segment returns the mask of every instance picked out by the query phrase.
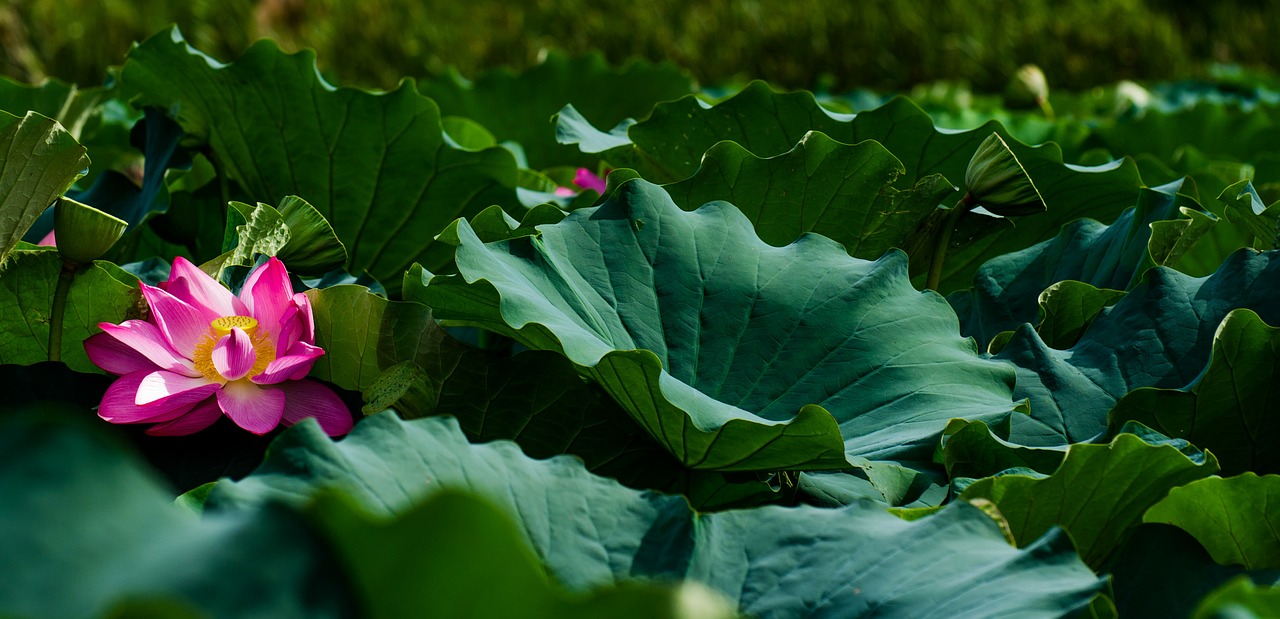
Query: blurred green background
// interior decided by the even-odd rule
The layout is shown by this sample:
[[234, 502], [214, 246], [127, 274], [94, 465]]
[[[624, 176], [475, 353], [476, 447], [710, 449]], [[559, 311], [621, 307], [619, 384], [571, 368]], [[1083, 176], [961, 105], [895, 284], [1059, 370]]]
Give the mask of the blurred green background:
[[315, 47], [322, 70], [340, 84], [388, 88], [402, 77], [437, 75], [452, 67], [469, 76], [500, 65], [519, 69], [535, 62], [543, 48], [559, 48], [575, 54], [599, 49], [615, 64], [634, 57], [671, 61], [689, 70], [705, 86], [759, 78], [787, 88], [904, 90], [915, 84], [943, 79], [967, 82], [980, 91], [999, 91], [1019, 64], [1038, 63], [1055, 87], [1079, 89], [1123, 79], [1163, 80], [1204, 75], [1213, 63], [1228, 63], [1263, 72], [1279, 62], [1280, 0], [1199, 2], [1187, 0], [1019, 0], [832, 1], [826, 0], [554, 0], [0, 0], [0, 72], [26, 82], [52, 76], [84, 85], [101, 83], [109, 66], [120, 64], [131, 43], [175, 22], [199, 49], [228, 60], [258, 37], [273, 37], [285, 48]]

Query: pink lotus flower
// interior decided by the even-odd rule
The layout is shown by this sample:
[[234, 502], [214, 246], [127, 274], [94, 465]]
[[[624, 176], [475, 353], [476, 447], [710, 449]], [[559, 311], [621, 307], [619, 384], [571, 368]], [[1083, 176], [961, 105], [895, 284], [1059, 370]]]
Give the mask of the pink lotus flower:
[[[578, 168], [572, 183], [581, 189], [590, 189], [595, 190], [598, 194], [603, 195], [607, 189], [607, 184], [604, 178], [595, 174], [586, 168]], [[557, 187], [554, 194], [561, 197], [568, 197], [576, 195], [579, 191], [569, 187]]]
[[99, 407], [99, 416], [112, 423], [155, 423], [146, 432], [153, 435], [187, 435], [209, 427], [223, 414], [249, 432], [263, 435], [282, 423], [287, 426], [313, 416], [330, 437], [347, 433], [352, 427], [352, 418], [345, 404], [330, 388], [304, 378], [324, 350], [314, 345], [314, 322], [308, 297], [294, 293], [283, 263], [274, 257], [248, 275], [239, 298], [187, 260], [179, 257], [174, 260], [170, 278], [158, 287], [139, 284], [151, 311], [150, 319], [98, 324], [102, 331], [84, 341], [89, 358], [102, 369], [121, 376], [108, 389]]

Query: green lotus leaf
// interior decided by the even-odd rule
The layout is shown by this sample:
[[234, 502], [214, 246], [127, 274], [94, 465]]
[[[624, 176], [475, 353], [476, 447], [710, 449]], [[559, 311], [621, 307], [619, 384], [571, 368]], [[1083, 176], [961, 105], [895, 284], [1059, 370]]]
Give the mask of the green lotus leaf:
[[[1077, 220], [1063, 227], [1058, 236], [1023, 250], [1002, 255], [985, 263], [975, 275], [972, 289], [951, 294], [947, 297], [961, 319], [961, 333], [975, 338], [984, 346], [999, 332], [1014, 329], [1024, 323], [1036, 323], [1039, 296], [1047, 287], [1064, 280], [1076, 280], [1100, 288], [1126, 290], [1137, 284], [1145, 271], [1158, 264], [1149, 250], [1154, 222], [1179, 218], [1183, 208], [1199, 209], [1199, 205], [1179, 194], [1182, 182], [1160, 187], [1140, 190], [1136, 207], [1127, 208], [1110, 226], [1088, 219]], [[1182, 229], [1183, 234], [1203, 234], [1208, 226], [1195, 226]]]
[[[590, 472], [618, 480], [629, 487], [684, 494], [693, 507], [703, 511], [774, 500], [778, 494], [755, 474], [728, 475], [715, 472], [690, 470], [653, 439], [597, 385], [583, 380], [566, 357], [547, 351], [527, 351], [508, 358], [469, 349], [445, 375], [436, 380], [415, 367], [411, 382], [421, 387], [426, 406], [393, 406], [403, 419], [432, 415], [454, 416], [470, 441], [513, 440], [534, 459], [566, 454], [579, 457]], [[371, 413], [388, 407], [366, 409]]]
[[886, 512], [881, 504], [865, 500], [841, 509], [768, 507], [698, 515], [680, 498], [636, 491], [588, 473], [575, 458], [530, 459], [509, 442], [469, 445], [453, 419], [436, 417], [405, 422], [387, 413], [366, 419], [343, 441], [335, 443], [307, 421], [280, 435], [259, 471], [241, 480], [219, 482], [208, 498], [209, 512], [242, 509], [272, 499], [303, 504], [322, 487], [346, 492], [372, 514], [399, 515], [440, 488], [463, 488], [484, 496], [515, 517], [524, 535], [555, 580], [576, 591], [627, 580], [684, 580], [702, 583], [732, 599], [742, 613], [754, 616], [820, 615], [913, 617], [998, 616], [1016, 612], [1031, 616], [1057, 616], [1086, 605], [1101, 584], [1070, 549], [1065, 536], [1053, 532], [1023, 551], [1009, 546], [995, 521], [966, 503], [951, 506], [928, 518], [908, 523]]
[[1184, 438], [1201, 448], [1211, 450], [1220, 460], [1224, 474], [1232, 475], [1248, 471], [1266, 474], [1280, 472], [1280, 456], [1273, 447], [1280, 438], [1280, 426], [1272, 413], [1280, 407], [1280, 329], [1267, 326], [1253, 311], [1242, 309], [1230, 312], [1216, 331], [1210, 359], [1203, 372], [1182, 389], [1138, 388], [1121, 398], [1109, 415], [1109, 427], [1118, 428], [1130, 420], [1137, 421], [1172, 437]]
[[1057, 471], [1046, 477], [1009, 474], [981, 479], [968, 486], [960, 496], [963, 500], [986, 499], [995, 503], [1008, 522], [1020, 546], [1037, 539], [1052, 527], [1059, 526], [1067, 531], [1084, 561], [1095, 569], [1100, 568], [1130, 530], [1142, 522], [1144, 512], [1166, 496], [1171, 489], [1216, 473], [1219, 466], [1212, 454], [1201, 453], [1182, 441], [1171, 441], [1125, 433], [1105, 445], [1078, 444], [1070, 446]]
[[763, 241], [774, 246], [785, 246], [806, 232], [815, 232], [841, 242], [854, 257], [874, 260], [893, 247], [913, 250], [914, 232], [945, 198], [955, 191], [948, 181], [939, 175], [925, 176], [903, 190], [893, 187], [906, 171], [901, 162], [877, 142], [867, 141], [854, 145], [841, 144], [821, 133], [809, 132], [789, 151], [769, 158], [759, 158], [735, 142], [723, 141], [708, 149], [697, 172], [687, 179], [664, 187], [678, 206], [691, 211], [712, 200], [726, 200], [744, 212]]
[[623, 67], [610, 67], [600, 53], [570, 58], [559, 52], [551, 52], [538, 64], [519, 73], [504, 69], [486, 72], [470, 83], [455, 73], [419, 83], [420, 91], [437, 102], [443, 114], [471, 118], [490, 130], [499, 141], [511, 140], [518, 143], [527, 158], [528, 167], [539, 169], [561, 165], [595, 166], [594, 158], [583, 155], [578, 149], [557, 143], [555, 126], [551, 119], [566, 104], [571, 103], [598, 122], [617, 123], [627, 118], [646, 116], [654, 104], [689, 95], [694, 86], [690, 77], [672, 65], [634, 61]]
[[0, 112], [0, 151], [8, 154], [0, 163], [0, 266], [4, 263], [24, 234], [49, 205], [69, 189], [74, 181], [84, 174], [89, 164], [85, 149], [58, 122], [31, 111], [21, 117]]
[[346, 250], [326, 220], [306, 201], [296, 196], [286, 196], [278, 208], [259, 203], [255, 206], [233, 201], [229, 203], [228, 216], [224, 246], [228, 251], [202, 267], [210, 272], [217, 273], [230, 266], [253, 266], [257, 255], [278, 257], [286, 264], [290, 271], [302, 275], [320, 275], [342, 267], [346, 262]]
[[1225, 189], [1217, 200], [1224, 203], [1224, 215], [1229, 222], [1238, 223], [1246, 227], [1254, 237], [1251, 246], [1256, 249], [1265, 250], [1276, 249], [1280, 239], [1280, 202], [1266, 206], [1251, 182], [1243, 181]]
[[159, 483], [141, 460], [82, 422], [91, 411], [32, 404], [24, 412], [0, 417], [0, 447], [6, 455], [6, 464], [0, 471], [0, 533], [6, 541], [0, 548], [0, 615], [32, 617], [102, 617], [111, 609], [136, 598], [165, 598], [201, 609], [208, 617], [283, 616], [343, 617], [352, 604], [340, 567], [299, 516], [277, 507], [253, 511], [219, 513], [200, 518], [172, 504], [172, 494]]
[[[1117, 552], [1107, 571], [1111, 574], [1113, 596], [1121, 617], [1142, 616], [1177, 618], [1190, 617], [1193, 610], [1206, 595], [1233, 578], [1246, 572], [1239, 566], [1226, 566], [1216, 563], [1193, 536], [1174, 526], [1148, 523], [1137, 526]], [[1261, 582], [1274, 582], [1280, 573], [1255, 571], [1251, 574]]]
[[0, 78], [0, 110], [20, 116], [32, 111], [57, 121], [72, 137], [90, 152], [92, 161], [80, 183], [92, 183], [101, 171], [120, 168], [137, 158], [130, 145], [130, 131], [137, 114], [129, 110], [126, 103], [113, 98], [114, 93], [108, 88], [100, 87], [84, 88], [51, 78], [34, 85], [18, 83], [8, 78]]
[[[703, 154], [719, 141], [733, 141], [758, 157], [772, 157], [788, 152], [810, 131], [820, 132], [839, 142], [853, 144], [867, 140], [878, 141], [903, 163], [906, 172], [900, 181], [910, 186], [935, 173], [954, 180], [963, 179], [971, 156], [992, 133], [998, 133], [1008, 144], [1044, 198], [1049, 212], [1019, 219], [1016, 228], [999, 225], [1001, 221], [975, 214], [962, 218], [962, 233], [954, 238], [964, 245], [948, 254], [940, 289], [947, 292], [968, 287], [976, 268], [991, 258], [1027, 247], [1056, 235], [1063, 224], [1087, 216], [1107, 223], [1132, 202], [1142, 182], [1131, 160], [1118, 160], [1092, 168], [1064, 165], [1061, 149], [1052, 143], [1032, 148], [1014, 139], [994, 120], [967, 131], [940, 130], [926, 113], [906, 98], [896, 98], [881, 107], [855, 115], [835, 114], [821, 107], [809, 92], [777, 93], [761, 82], [754, 82], [732, 97], [711, 107], [693, 96], [656, 106], [648, 118], [639, 122], [624, 122], [607, 132], [597, 130], [575, 109], [564, 110], [559, 116], [559, 139], [596, 154], [614, 166], [634, 168], [647, 180], [665, 183], [677, 182], [693, 175], [702, 163]], [[929, 259], [926, 254], [912, 259]]]
[[1096, 287], [1086, 283], [1072, 280], [1065, 280], [1051, 285], [1041, 293], [1038, 300], [1040, 321], [1035, 330], [1047, 345], [1057, 349], [1066, 349], [1075, 345], [1088, 327], [1103, 309], [1112, 305], [1125, 295], [1124, 291]]
[[188, 46], [175, 27], [133, 48], [121, 74], [121, 89], [138, 104], [170, 109], [191, 139], [208, 145], [221, 172], [255, 199], [276, 204], [291, 194], [305, 198], [329, 221], [348, 251], [347, 271], [365, 272], [396, 287], [405, 268], [416, 261], [437, 269], [447, 261], [448, 249], [431, 241], [454, 218], [471, 215], [494, 203], [519, 211], [515, 193], [516, 165], [511, 153], [499, 147], [473, 152], [446, 145], [438, 107], [407, 81], [394, 91], [378, 94], [350, 88], [334, 88], [319, 78], [312, 51], [289, 55], [268, 41], [258, 42], [232, 64], [222, 64]]
[[1253, 309], [1267, 324], [1280, 324], [1280, 262], [1272, 252], [1262, 253], [1246, 249], [1234, 253], [1211, 277], [1193, 278], [1160, 266], [1147, 271], [1143, 281], [1116, 303], [1102, 311], [1075, 345], [1067, 350], [1053, 350], [1027, 325], [1022, 326], [995, 358], [1012, 362], [1019, 368], [1015, 397], [1029, 397], [1031, 415], [1014, 417], [1010, 440], [1023, 445], [1057, 445], [1088, 440], [1105, 432], [1108, 413], [1124, 395], [1137, 388], [1180, 389], [1190, 384], [1210, 360], [1212, 345], [1220, 323], [1235, 308]]
[[601, 617], [694, 619], [704, 617], [718, 619], [736, 616], [727, 600], [711, 591], [697, 586], [674, 587], [632, 582], [619, 587], [603, 587], [585, 595], [573, 595], [551, 581], [518, 526], [501, 509], [480, 497], [460, 491], [443, 491], [389, 519], [376, 517], [339, 494], [323, 494], [307, 510], [333, 541], [365, 603], [364, 616], [391, 619], [414, 616], [492, 618], [589, 618]]
[[960, 477], [982, 478], [1015, 468], [1032, 470], [1047, 475], [1052, 474], [1061, 464], [1067, 450], [1062, 447], [1034, 448], [1013, 444], [1008, 441], [1009, 428], [1007, 423], [992, 427], [980, 421], [969, 421], [957, 419], [951, 421], [944, 431], [941, 446], [942, 461], [949, 476], [953, 479]]
[[[10, 255], [8, 264], [0, 278], [0, 363], [31, 364], [49, 359], [49, 324], [54, 294], [64, 263], [57, 252], [51, 248], [28, 250], [20, 249]], [[88, 358], [82, 341], [99, 330], [97, 326], [100, 322], [118, 323], [137, 316], [140, 297], [135, 278], [111, 263], [98, 261], [80, 268], [72, 281], [65, 309], [60, 359], [76, 372], [101, 372]]]
[[1273, 506], [1280, 505], [1280, 475], [1260, 475], [1248, 472], [1234, 477], [1210, 477], [1171, 491], [1168, 496], [1147, 510], [1144, 521], [1174, 525], [1190, 533], [1206, 548], [1215, 561], [1221, 564], [1237, 564], [1249, 569], [1267, 568], [1280, 569], [1280, 512]]
[[367, 287], [346, 284], [306, 291], [313, 309], [316, 338], [315, 344], [325, 350], [325, 355], [316, 360], [309, 375], [331, 382], [349, 391], [370, 389], [384, 371], [406, 361], [414, 363], [431, 377], [437, 390], [441, 380], [454, 367], [465, 348], [436, 324], [429, 308], [415, 302], [391, 301], [371, 293]]
[[1267, 617], [1280, 616], [1280, 586], [1258, 587], [1248, 576], [1241, 576], [1223, 585], [1206, 596], [1196, 608], [1193, 617], [1197, 619], [1216, 619], [1220, 618], [1243, 619], [1263, 619]]
[[1011, 413], [1009, 366], [979, 360], [971, 341], [958, 337], [954, 315], [939, 296], [914, 290], [906, 277], [906, 256], [896, 251], [873, 263], [849, 257], [841, 245], [811, 234], [781, 249], [760, 242], [740, 210], [720, 201], [690, 213], [680, 210], [660, 187], [636, 179], [620, 186], [601, 207], [575, 211], [558, 224], [540, 226], [538, 235], [484, 245], [464, 222], [458, 223], [457, 276], [422, 277], [419, 286], [406, 284], [405, 297], [430, 305], [439, 320], [491, 329], [533, 348], [561, 352], [620, 403], [636, 421], [688, 467], [712, 470], [840, 469], [862, 459], [928, 460], [945, 423], [954, 416], [993, 421]]
[[1203, 101], [1197, 104], [1166, 112], [1158, 108], [1149, 109], [1139, 118], [1102, 123], [1092, 131], [1093, 143], [1112, 152], [1130, 154], [1149, 153], [1162, 160], [1173, 161], [1187, 145], [1195, 145], [1196, 149], [1212, 156], [1233, 157], [1242, 161], [1247, 161], [1263, 153], [1275, 151], [1275, 143], [1280, 142], [1280, 131], [1272, 106], [1256, 106], [1249, 110], [1242, 109], [1238, 106], [1221, 102]]

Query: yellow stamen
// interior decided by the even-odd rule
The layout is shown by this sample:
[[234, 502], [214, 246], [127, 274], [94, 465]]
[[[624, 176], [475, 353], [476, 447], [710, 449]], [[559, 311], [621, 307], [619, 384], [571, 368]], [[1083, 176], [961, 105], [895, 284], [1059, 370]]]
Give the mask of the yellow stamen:
[[268, 331], [258, 329], [259, 324], [256, 319], [246, 316], [223, 316], [211, 322], [210, 331], [199, 340], [192, 354], [195, 369], [210, 381], [222, 383], [228, 380], [217, 371], [212, 359], [212, 353], [218, 341], [230, 334], [233, 328], [240, 328], [250, 336], [255, 355], [254, 364], [245, 377], [252, 377], [264, 372], [269, 363], [276, 359], [276, 352]]

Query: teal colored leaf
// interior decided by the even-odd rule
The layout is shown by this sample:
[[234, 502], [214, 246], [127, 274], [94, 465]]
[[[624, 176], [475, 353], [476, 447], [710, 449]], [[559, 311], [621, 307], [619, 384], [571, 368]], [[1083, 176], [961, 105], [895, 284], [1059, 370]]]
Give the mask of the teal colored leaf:
[[341, 570], [322, 543], [298, 516], [274, 506], [262, 510], [212, 514], [202, 519], [172, 504], [172, 493], [161, 486], [140, 459], [92, 429], [83, 420], [94, 416], [89, 410], [37, 406], [0, 418], [0, 447], [7, 456], [0, 475], [0, 534], [6, 542], [0, 546], [0, 615], [29, 617], [97, 617], [139, 598], [166, 598], [199, 608], [207, 617], [286, 616], [330, 617], [345, 616], [352, 604]]
[[1106, 445], [1076, 444], [1069, 448], [1059, 468], [1046, 478], [1012, 474], [978, 480], [966, 488], [960, 498], [966, 500], [981, 498], [994, 502], [1007, 520], [1020, 546], [1037, 539], [1052, 527], [1059, 526], [1067, 531], [1084, 561], [1095, 569], [1101, 567], [1131, 529], [1143, 521], [1143, 514], [1173, 489], [1217, 472], [1218, 464], [1212, 454], [1201, 453], [1182, 441], [1150, 441], [1125, 432]]
[[1008, 366], [980, 361], [971, 342], [957, 336], [954, 316], [941, 297], [913, 289], [906, 277], [906, 256], [896, 251], [873, 263], [849, 257], [841, 246], [821, 236], [807, 235], [788, 247], [774, 248], [759, 240], [741, 211], [720, 201], [690, 213], [680, 210], [660, 187], [636, 179], [620, 186], [601, 207], [575, 211], [558, 224], [541, 226], [538, 235], [483, 245], [465, 222], [458, 224], [457, 276], [422, 277], [421, 285], [406, 284], [406, 297], [430, 304], [439, 320], [491, 329], [533, 348], [561, 352], [610, 393], [647, 432], [690, 468], [713, 470], [848, 469], [850, 458], [928, 460], [945, 423], [953, 417], [994, 420], [1012, 411]]
[[[63, 265], [58, 253], [51, 249], [17, 250], [10, 255], [8, 264], [0, 278], [0, 363], [31, 364], [48, 360], [49, 325], [54, 293]], [[96, 261], [77, 270], [71, 285], [64, 316], [61, 359], [71, 369], [81, 372], [101, 372], [88, 358], [83, 347], [83, 340], [99, 331], [97, 325], [101, 322], [119, 323], [129, 318], [138, 318], [140, 297], [135, 278], [111, 263]]]
[[1249, 569], [1280, 569], [1280, 510], [1273, 506], [1280, 505], [1280, 475], [1259, 475], [1249, 472], [1228, 478], [1211, 477], [1171, 490], [1169, 495], [1148, 509], [1144, 517], [1145, 522], [1164, 523], [1179, 527], [1192, 535], [1205, 547], [1216, 562], [1226, 565], [1237, 564]]
[[820, 132], [839, 142], [852, 144], [875, 139], [904, 164], [905, 172], [901, 182], [910, 186], [935, 173], [957, 183], [964, 178], [969, 159], [987, 136], [997, 132], [1008, 143], [1044, 198], [1049, 212], [1017, 219], [1017, 227], [1002, 226], [1000, 221], [974, 213], [961, 220], [962, 233], [953, 238], [957, 244], [946, 260], [941, 288], [945, 292], [967, 287], [976, 269], [991, 258], [1027, 247], [1056, 235], [1063, 224], [1087, 216], [1107, 223], [1132, 202], [1142, 183], [1136, 167], [1131, 160], [1118, 160], [1091, 169], [1064, 164], [1061, 149], [1052, 143], [1032, 148], [1012, 138], [998, 123], [991, 121], [973, 129], [959, 132], [939, 129], [925, 112], [907, 99], [897, 98], [879, 108], [855, 115], [835, 114], [821, 107], [809, 92], [777, 93], [761, 82], [754, 82], [739, 93], [713, 106], [691, 97], [656, 106], [649, 118], [634, 124], [624, 123], [607, 132], [596, 130], [576, 109], [561, 111], [558, 128], [561, 142], [578, 144], [586, 152], [596, 153], [615, 167], [635, 168], [647, 180], [664, 183], [676, 182], [692, 176], [702, 163], [703, 154], [719, 141], [733, 141], [758, 157], [772, 157], [788, 152], [810, 131]]
[[386, 413], [371, 417], [335, 444], [310, 422], [300, 424], [282, 434], [257, 472], [237, 482], [221, 481], [208, 498], [211, 512], [245, 508], [273, 498], [301, 504], [321, 488], [340, 489], [374, 514], [402, 514], [440, 488], [461, 488], [483, 495], [514, 517], [552, 577], [575, 592], [625, 580], [683, 580], [703, 583], [731, 598], [742, 613], [752, 616], [936, 617], [1021, 615], [1054, 617], [1086, 605], [1101, 584], [1080, 562], [1061, 533], [1053, 533], [1021, 552], [1007, 543], [994, 520], [967, 504], [953, 505], [928, 518], [908, 523], [886, 512], [879, 503], [862, 501], [841, 509], [769, 507], [698, 515], [681, 498], [634, 491], [588, 473], [575, 458], [532, 461], [509, 442], [469, 445], [452, 419], [436, 417], [406, 422]]
[[1280, 616], [1280, 587], [1258, 587], [1249, 577], [1241, 576], [1215, 590], [1205, 597], [1192, 615], [1196, 619], [1264, 619], [1268, 617]]
[[1220, 460], [1224, 474], [1232, 475], [1248, 471], [1260, 473], [1280, 473], [1280, 456], [1273, 448], [1280, 439], [1280, 423], [1272, 413], [1280, 408], [1280, 329], [1267, 326], [1252, 310], [1240, 309], [1227, 314], [1215, 334], [1210, 360], [1202, 373], [1186, 386], [1178, 389], [1138, 388], [1122, 397], [1109, 414], [1109, 427], [1118, 428], [1128, 421], [1138, 421], [1168, 436], [1186, 439], [1201, 448], [1212, 451]]
[[271, 42], [258, 42], [231, 64], [221, 64], [187, 45], [176, 28], [153, 37], [132, 50], [121, 74], [123, 92], [137, 103], [170, 109], [192, 140], [209, 145], [221, 174], [239, 184], [253, 199], [275, 204], [292, 194], [306, 199], [331, 223], [348, 252], [347, 271], [355, 273], [367, 271], [378, 280], [398, 285], [403, 270], [416, 261], [437, 269], [446, 263], [449, 250], [431, 239], [456, 217], [471, 215], [492, 204], [518, 210], [515, 192], [516, 165], [511, 153], [499, 147], [473, 152], [446, 145], [437, 106], [408, 81], [392, 92], [377, 94], [350, 88], [334, 88], [319, 78], [312, 51], [288, 56]]
[[550, 580], [519, 528], [506, 513], [485, 499], [463, 492], [445, 490], [391, 519], [373, 517], [359, 506], [334, 494], [321, 495], [317, 503], [306, 509], [334, 543], [366, 605], [363, 616], [392, 619], [415, 616], [494, 618], [581, 618], [610, 617], [633, 618], [728, 618], [736, 616], [727, 600], [713, 592], [694, 586], [677, 587], [634, 583], [592, 591], [586, 595], [572, 595]]
[[0, 151], [7, 155], [0, 163], [0, 266], [4, 263], [28, 229], [52, 202], [68, 190], [76, 179], [84, 174], [89, 164], [85, 149], [56, 121], [32, 112], [21, 117], [0, 112]]
[[473, 119], [492, 132], [498, 141], [512, 140], [519, 143], [528, 160], [528, 167], [539, 169], [560, 165], [594, 166], [594, 158], [586, 157], [575, 148], [558, 144], [553, 116], [565, 105], [571, 103], [597, 122], [613, 124], [628, 118], [646, 116], [654, 104], [678, 98], [692, 93], [693, 84], [689, 76], [672, 65], [634, 61], [623, 67], [610, 67], [600, 53], [571, 58], [553, 51], [538, 64], [520, 73], [500, 69], [482, 74], [472, 83], [455, 74], [420, 82], [421, 93], [436, 100], [443, 114]]
[[310, 375], [333, 383], [345, 389], [358, 391], [370, 388], [382, 372], [402, 362], [413, 362], [437, 381], [452, 368], [463, 351], [463, 347], [435, 323], [429, 308], [418, 303], [402, 301], [391, 301], [371, 293], [366, 287], [353, 285], [338, 285], [306, 291], [313, 309], [316, 337], [315, 344], [325, 350], [325, 354], [314, 362]]
[[1273, 253], [1242, 250], [1233, 254], [1211, 277], [1196, 279], [1163, 267], [1148, 270], [1142, 282], [1112, 306], [1103, 310], [1076, 344], [1067, 350], [1053, 350], [1027, 324], [1020, 328], [996, 358], [1012, 362], [1019, 368], [1015, 397], [1029, 397], [1031, 417], [1015, 417], [1010, 440], [1023, 445], [1053, 445], [1084, 441], [1105, 432], [1107, 415], [1121, 397], [1137, 388], [1179, 389], [1191, 383], [1208, 363], [1215, 334], [1222, 320], [1235, 308], [1253, 309], [1267, 324], [1280, 324], [1280, 262]]
[[1103, 309], [1112, 305], [1125, 295], [1125, 291], [1096, 287], [1080, 281], [1066, 280], [1051, 285], [1042, 292], [1038, 299], [1040, 321], [1035, 330], [1048, 346], [1058, 349], [1067, 349], [1075, 345], [1088, 327]]
[[841, 243], [855, 257], [874, 260], [892, 248], [915, 249], [910, 242], [920, 223], [936, 210], [938, 205], [956, 190], [940, 175], [927, 176], [901, 190], [894, 187], [906, 168], [880, 144], [869, 140], [855, 145], [841, 144], [820, 133], [809, 132], [788, 152], [769, 158], [759, 158], [735, 142], [720, 142], [706, 151], [698, 171], [688, 179], [664, 187], [677, 205], [688, 211], [714, 200], [725, 200], [744, 212], [763, 241], [774, 246], [788, 245], [804, 233], [815, 232]]
[[[1199, 209], [1199, 204], [1179, 194], [1181, 181], [1161, 187], [1140, 190], [1136, 207], [1127, 208], [1110, 226], [1088, 219], [1077, 220], [1065, 226], [1056, 237], [1023, 250], [1002, 255], [986, 262], [975, 275], [972, 289], [950, 294], [947, 298], [961, 317], [961, 334], [975, 337], [982, 346], [1001, 331], [1016, 329], [1022, 323], [1036, 323], [1040, 294], [1052, 285], [1065, 280], [1080, 281], [1099, 288], [1126, 290], [1137, 284], [1144, 272], [1157, 264], [1149, 250], [1153, 222], [1180, 218], [1182, 209]], [[1205, 228], [1196, 226], [1195, 231], [1202, 234]]]
[[[777, 493], [756, 474], [728, 475], [716, 472], [689, 470], [649, 435], [597, 385], [583, 380], [569, 361], [559, 354], [546, 351], [527, 351], [510, 358], [469, 349], [443, 376], [433, 377], [414, 366], [406, 387], [420, 394], [417, 407], [403, 399], [393, 406], [403, 419], [433, 415], [454, 416], [470, 441], [514, 440], [528, 456], [541, 459], [565, 453], [579, 457], [590, 472], [618, 480], [629, 487], [684, 494], [693, 506], [701, 511], [775, 500]], [[366, 407], [366, 414], [382, 410], [388, 406]], [[401, 368], [392, 368], [379, 378], [379, 384], [390, 374]]]

